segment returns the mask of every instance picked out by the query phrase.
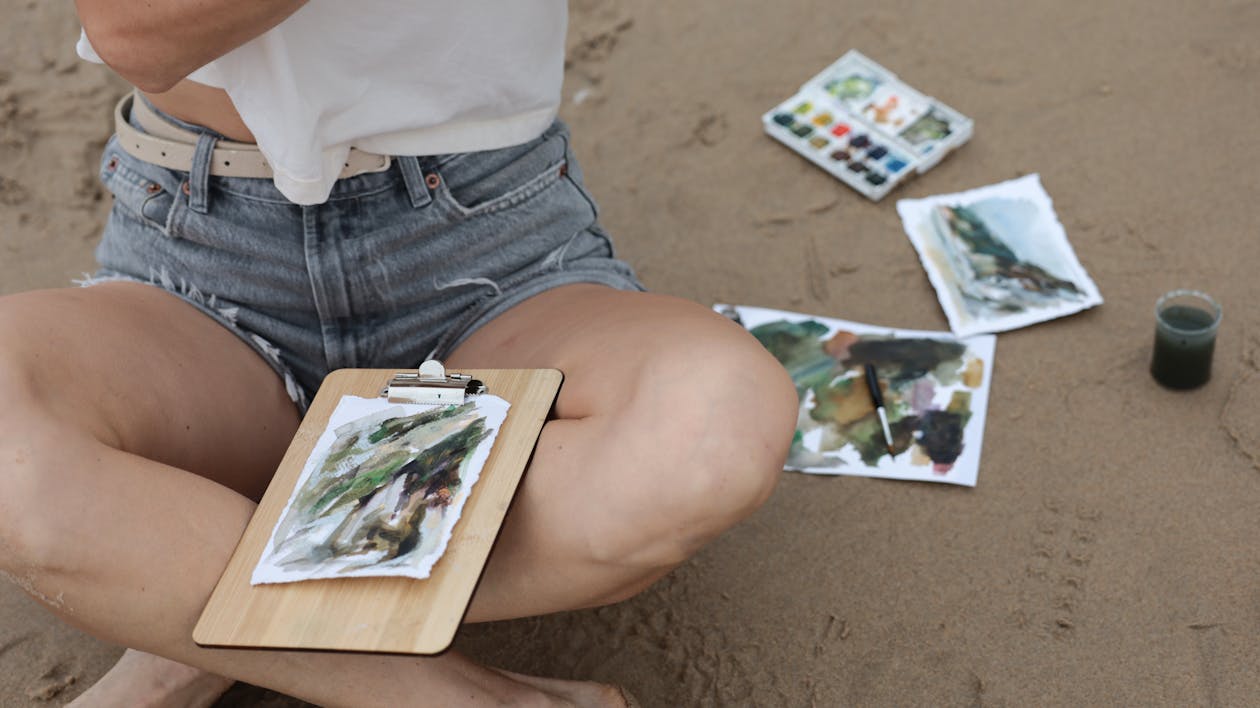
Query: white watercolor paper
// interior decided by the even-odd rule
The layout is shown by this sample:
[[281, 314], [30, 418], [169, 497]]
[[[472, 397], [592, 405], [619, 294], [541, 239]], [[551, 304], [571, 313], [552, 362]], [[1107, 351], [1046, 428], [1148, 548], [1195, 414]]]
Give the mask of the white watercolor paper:
[[[785, 469], [815, 474], [847, 475], [936, 482], [976, 486], [990, 385], [992, 379], [996, 336], [986, 334], [962, 339], [949, 333], [896, 329], [797, 313], [745, 306], [715, 305], [715, 309], [743, 324], [783, 364], [797, 386], [799, 402], [797, 429]], [[889, 454], [864, 376], [865, 363], [876, 366], [893, 436], [893, 454]]]
[[1076, 257], [1037, 174], [960, 193], [897, 201], [905, 232], [916, 249], [955, 334], [960, 336], [1009, 330], [1075, 313], [1103, 302], [1100, 293]]
[[252, 585], [323, 578], [382, 576], [426, 578], [445, 550], [466, 501], [479, 476], [511, 404], [500, 398], [483, 393], [461, 406], [389, 403], [385, 398], [343, 397], [333, 412], [310, 457], [251, 577]]

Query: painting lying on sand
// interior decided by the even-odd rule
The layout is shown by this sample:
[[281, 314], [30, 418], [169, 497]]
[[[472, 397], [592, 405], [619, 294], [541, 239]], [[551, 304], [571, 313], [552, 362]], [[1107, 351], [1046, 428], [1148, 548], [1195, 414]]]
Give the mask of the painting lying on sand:
[[897, 202], [906, 233], [918, 252], [955, 334], [965, 336], [978, 333], [1004, 331], [1078, 312], [1103, 302], [1098, 290], [1077, 259], [1036, 173], [1022, 178], [961, 193]]
[[[962, 339], [947, 333], [882, 328], [847, 321], [752, 307], [719, 305], [715, 308], [742, 323], [786, 368], [796, 385], [799, 401], [798, 421], [786, 468], [807, 473], [863, 476], [951, 483], [968, 486], [976, 485], [993, 363], [996, 336], [984, 335]], [[890, 453], [863, 372], [867, 363], [876, 368], [888, 414], [893, 444]]]
[[311, 454], [252, 576], [252, 584], [287, 582], [307, 579], [367, 576], [401, 576], [425, 579], [445, 549], [472, 488], [480, 474], [510, 405], [503, 399], [483, 394], [458, 407], [391, 403], [383, 398], [342, 397]]

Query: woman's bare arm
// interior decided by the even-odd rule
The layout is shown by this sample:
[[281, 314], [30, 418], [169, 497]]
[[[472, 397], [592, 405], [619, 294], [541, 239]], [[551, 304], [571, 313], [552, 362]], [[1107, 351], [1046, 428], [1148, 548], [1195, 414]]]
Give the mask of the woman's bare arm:
[[168, 89], [191, 72], [273, 27], [305, 4], [307, 0], [75, 0], [79, 18], [90, 41], [102, 60], [129, 82], [146, 92], [159, 93]]

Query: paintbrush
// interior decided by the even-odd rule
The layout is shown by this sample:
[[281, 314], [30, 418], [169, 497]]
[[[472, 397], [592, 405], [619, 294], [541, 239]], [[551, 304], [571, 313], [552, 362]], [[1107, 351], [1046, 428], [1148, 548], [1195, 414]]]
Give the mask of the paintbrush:
[[895, 456], [891, 432], [881, 390], [874, 365], [870, 363], [865, 363], [865, 376], [870, 395], [881, 423], [884, 438], [889, 454]]

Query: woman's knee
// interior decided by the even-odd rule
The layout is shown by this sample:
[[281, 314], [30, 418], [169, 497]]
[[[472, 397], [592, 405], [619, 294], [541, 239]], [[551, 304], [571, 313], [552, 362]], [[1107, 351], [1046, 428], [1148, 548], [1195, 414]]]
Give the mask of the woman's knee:
[[704, 447], [704, 454], [693, 459], [699, 474], [693, 504], [700, 506], [712, 503], [715, 497], [727, 500], [718, 504], [719, 509], [727, 512], [732, 523], [752, 512], [767, 499], [780, 476], [794, 431], [797, 402], [795, 390], [785, 370], [750, 336], [740, 331], [737, 337], [721, 342], [706, 354], [691, 398], [693, 414], [707, 419], [703, 433], [710, 438]]
[[667, 397], [646, 396], [638, 420], [650, 421], [655, 460], [653, 484], [665, 492], [658, 497], [664, 529], [682, 529], [679, 533], [661, 534], [662, 550], [678, 561], [755, 511], [769, 498], [781, 474], [796, 423], [797, 399], [794, 386], [783, 367], [748, 333], [721, 323], [709, 323], [712, 330], [669, 351], [661, 351], [642, 375], [650, 379], [659, 367], [681, 367], [688, 375], [676, 379], [676, 388]]

